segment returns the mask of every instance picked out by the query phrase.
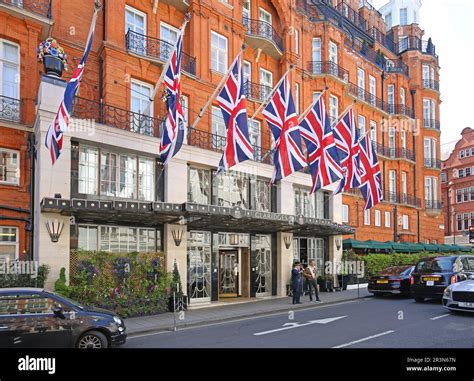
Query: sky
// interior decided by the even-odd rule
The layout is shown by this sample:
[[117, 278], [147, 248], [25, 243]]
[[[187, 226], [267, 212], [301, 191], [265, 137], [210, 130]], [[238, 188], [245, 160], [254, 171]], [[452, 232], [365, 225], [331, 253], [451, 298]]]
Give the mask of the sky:
[[[420, 16], [420, 26], [425, 32], [424, 40], [431, 37], [440, 60], [440, 87], [442, 104], [440, 109], [441, 117], [441, 143], [442, 159], [446, 158], [454, 147], [455, 142], [460, 139], [460, 132], [466, 127], [474, 127], [473, 119], [469, 112], [474, 110], [474, 99], [472, 95], [474, 90], [474, 0], [422, 0], [422, 6]], [[372, 4], [378, 9], [389, 1], [387, 0], [372, 0]]]

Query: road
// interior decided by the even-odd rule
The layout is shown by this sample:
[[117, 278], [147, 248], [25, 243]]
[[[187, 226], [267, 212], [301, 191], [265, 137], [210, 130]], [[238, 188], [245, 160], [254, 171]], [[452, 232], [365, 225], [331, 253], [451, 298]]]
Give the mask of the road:
[[441, 307], [439, 301], [430, 301], [419, 304], [410, 299], [390, 297], [386, 298], [370, 298], [330, 305], [321, 305], [294, 312], [294, 317], [289, 304], [289, 312], [206, 325], [198, 327], [179, 329], [175, 332], [160, 332], [129, 337], [125, 348], [311, 348], [474, 348], [474, 314], [453, 314]]

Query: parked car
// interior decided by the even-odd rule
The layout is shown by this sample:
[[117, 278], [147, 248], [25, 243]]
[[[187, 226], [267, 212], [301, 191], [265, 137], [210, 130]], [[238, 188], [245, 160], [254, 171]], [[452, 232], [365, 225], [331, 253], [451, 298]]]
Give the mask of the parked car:
[[468, 280], [453, 284], [447, 287], [444, 291], [442, 302], [443, 306], [447, 308], [452, 311], [461, 311], [474, 312], [474, 275], [470, 275]]
[[377, 275], [369, 278], [368, 291], [376, 296], [391, 294], [398, 294], [407, 296], [410, 295], [410, 279], [415, 266], [409, 265], [404, 266], [395, 266], [389, 267]]
[[421, 259], [417, 264], [411, 278], [411, 293], [416, 302], [422, 302], [425, 298], [441, 299], [443, 295], [445, 288], [450, 285], [456, 283], [466, 280], [472, 274], [474, 274], [474, 255], [453, 255], [451, 256], [441, 256]]
[[123, 320], [112, 312], [97, 308], [82, 306], [76, 302], [52, 292], [35, 288], [1, 288], [0, 293], [0, 348], [32, 348], [37, 347], [42, 348], [65, 347], [88, 348], [104, 348], [121, 345], [126, 342], [126, 330]]

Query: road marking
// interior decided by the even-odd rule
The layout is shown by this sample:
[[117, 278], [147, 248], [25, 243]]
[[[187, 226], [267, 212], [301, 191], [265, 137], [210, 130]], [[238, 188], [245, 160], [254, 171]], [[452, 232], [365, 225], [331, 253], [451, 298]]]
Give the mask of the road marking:
[[252, 335], [257, 336], [259, 336], [278, 332], [291, 329], [298, 328], [310, 325], [317, 324], [327, 324], [341, 319], [346, 317], [348, 316], [338, 316], [340, 317], [328, 318], [322, 319], [309, 321], [306, 323], [301, 323], [301, 324], [296, 322], [292, 323], [285, 323], [282, 328], [275, 329], [267, 331], [255, 333]]
[[390, 334], [395, 332], [394, 330], [391, 330], [367, 337], [357, 340], [353, 341], [333, 347], [333, 348], [337, 349], [338, 348], [342, 348], [356, 344], [362, 342], [366, 341], [379, 337]]
[[430, 318], [430, 320], [435, 321], [433, 320], [437, 320], [448, 316], [452, 316], [450, 315], [452, 314], [449, 313], [445, 314], [438, 316]]

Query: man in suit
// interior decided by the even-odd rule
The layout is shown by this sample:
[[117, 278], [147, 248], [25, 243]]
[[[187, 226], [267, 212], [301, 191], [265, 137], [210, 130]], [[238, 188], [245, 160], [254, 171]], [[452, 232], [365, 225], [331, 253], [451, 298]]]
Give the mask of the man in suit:
[[312, 290], [314, 287], [316, 302], [320, 302], [319, 293], [318, 294], [317, 275], [317, 269], [315, 265], [315, 261], [311, 260], [308, 267], [304, 271], [303, 275], [307, 282], [309, 291], [309, 296], [310, 302], [313, 301], [312, 292]]
[[293, 294], [293, 304], [302, 304], [300, 300], [301, 293], [302, 289], [302, 270], [301, 266], [299, 262], [295, 262], [291, 275], [291, 282]]

